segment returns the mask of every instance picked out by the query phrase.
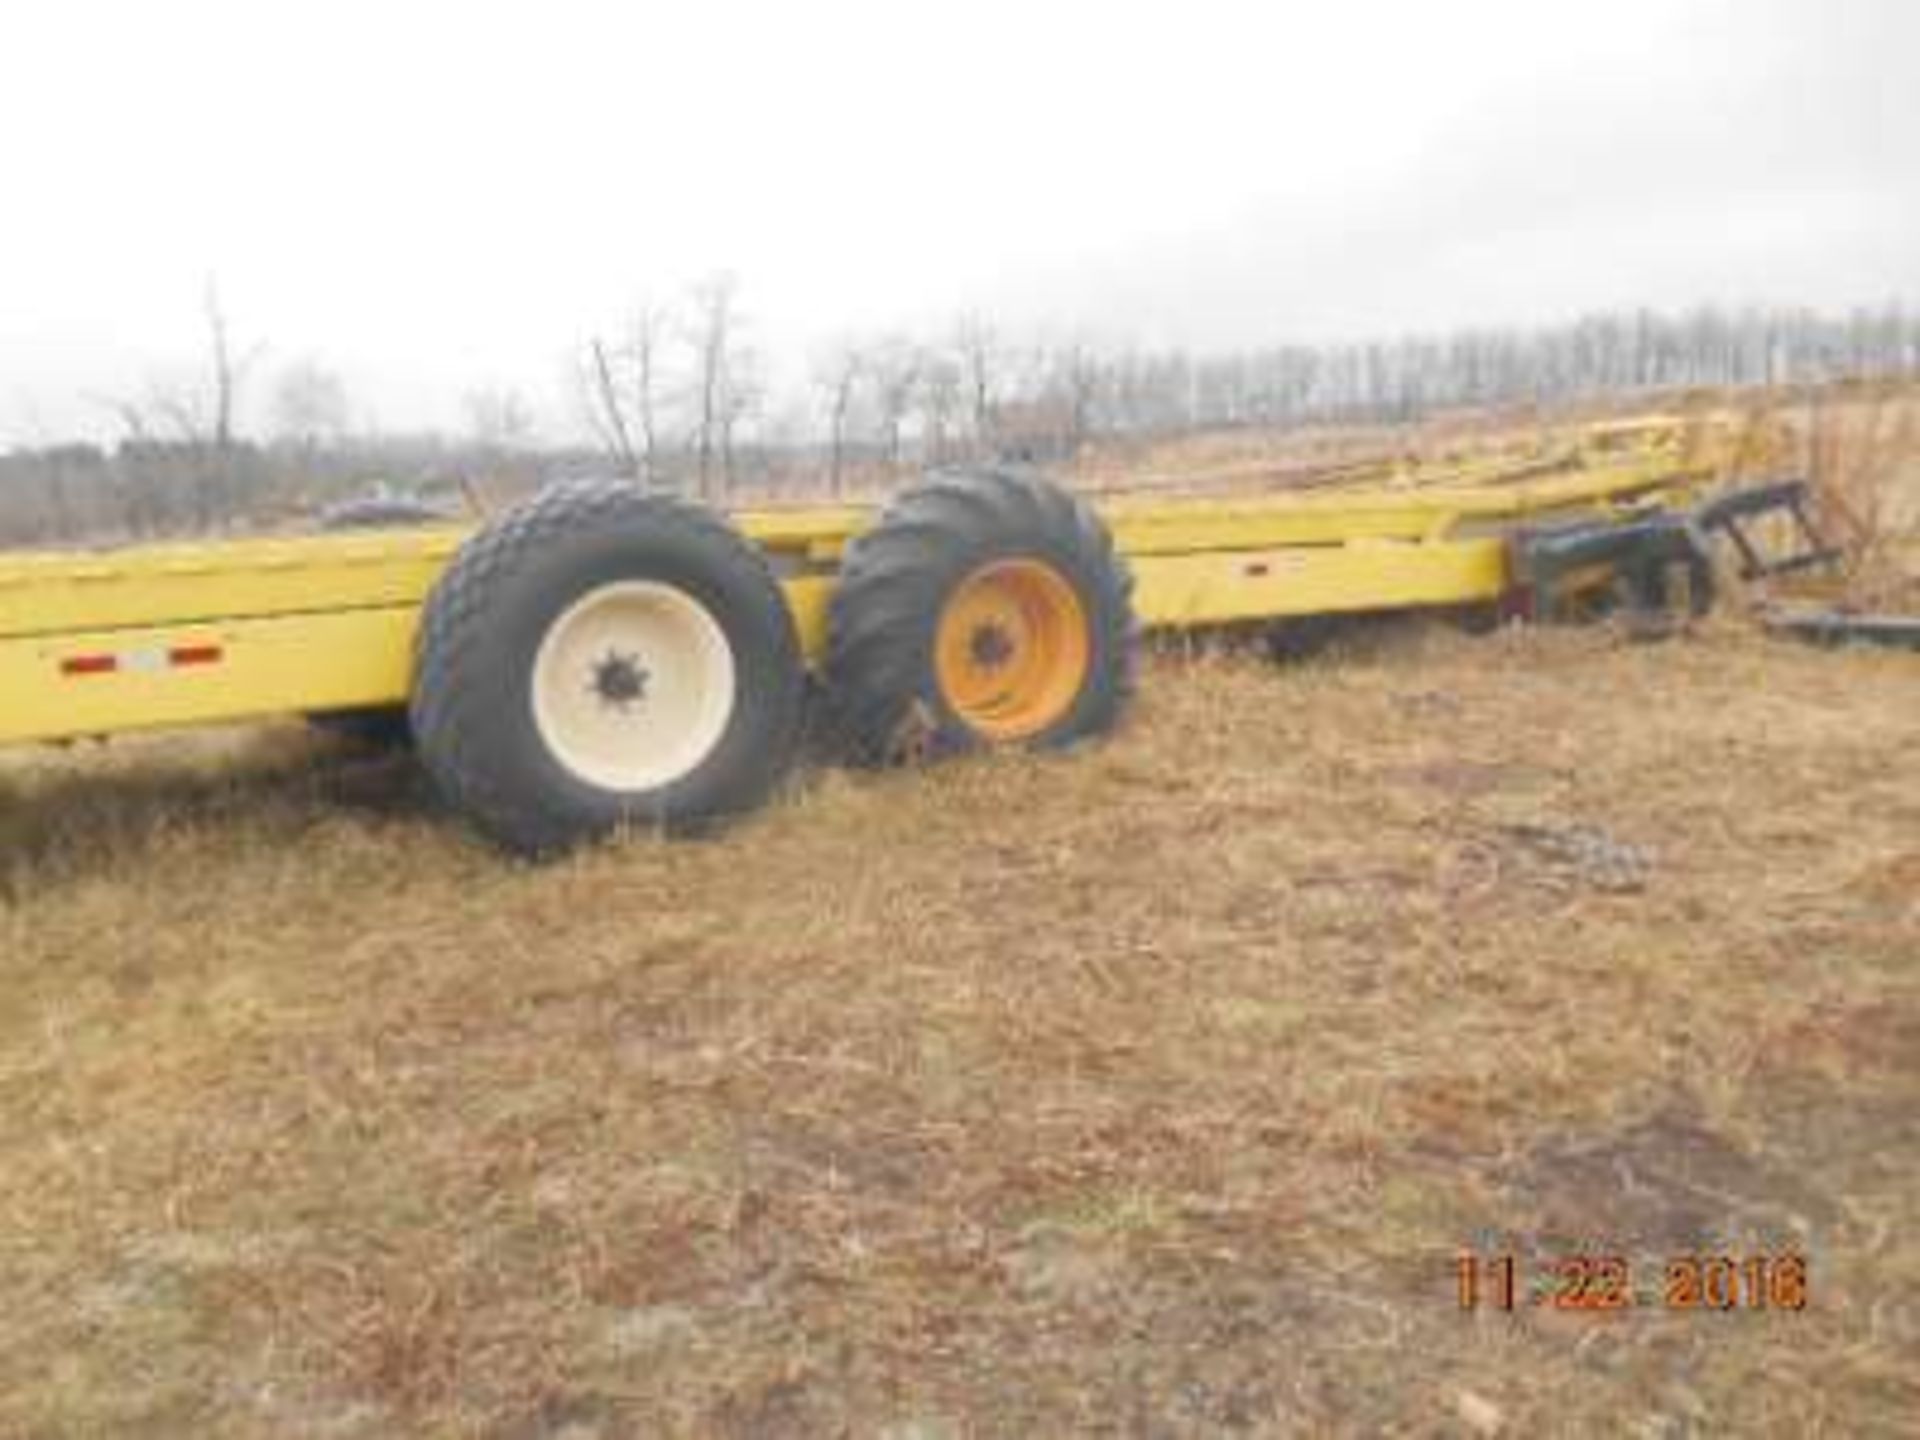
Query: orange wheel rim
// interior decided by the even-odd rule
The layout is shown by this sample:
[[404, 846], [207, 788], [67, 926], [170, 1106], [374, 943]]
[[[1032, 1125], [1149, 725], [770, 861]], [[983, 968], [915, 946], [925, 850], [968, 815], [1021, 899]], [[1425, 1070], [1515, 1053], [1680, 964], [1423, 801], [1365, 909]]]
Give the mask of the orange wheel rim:
[[1030, 559], [992, 561], [969, 574], [948, 597], [939, 618], [935, 641], [935, 673], [943, 700], [966, 725], [988, 740], [1002, 742], [1034, 737], [1066, 716], [1081, 693], [1091, 667], [1090, 634], [1084, 607], [1071, 582], [1050, 564]]

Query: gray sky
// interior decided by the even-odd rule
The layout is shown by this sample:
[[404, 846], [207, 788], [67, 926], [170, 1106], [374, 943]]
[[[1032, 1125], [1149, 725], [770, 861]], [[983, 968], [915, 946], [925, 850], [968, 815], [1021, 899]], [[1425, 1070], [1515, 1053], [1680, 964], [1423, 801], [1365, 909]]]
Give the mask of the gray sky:
[[1, 12], [0, 445], [101, 425], [89, 392], [140, 393], [197, 354], [201, 284], [215, 274], [238, 334], [267, 344], [264, 370], [310, 355], [345, 375], [362, 416], [392, 426], [459, 424], [461, 394], [481, 384], [524, 389], [549, 435], [568, 433], [567, 356], [588, 332], [613, 329], [640, 295], [671, 295], [699, 274], [731, 268], [779, 382], [798, 387], [810, 354], [841, 333], [937, 326], [975, 308], [1011, 327], [1123, 342], [1224, 346], [1562, 317], [1589, 307], [1760, 301], [1839, 306], [1920, 295], [1920, 5], [1908, 0], [1362, 0], [1212, 4], [678, 0], [671, 4], [10, 0]]

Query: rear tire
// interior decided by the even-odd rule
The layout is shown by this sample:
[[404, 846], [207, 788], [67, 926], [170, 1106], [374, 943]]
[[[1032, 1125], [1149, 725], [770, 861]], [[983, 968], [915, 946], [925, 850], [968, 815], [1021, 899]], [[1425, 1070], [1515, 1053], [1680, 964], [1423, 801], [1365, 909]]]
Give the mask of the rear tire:
[[849, 547], [832, 601], [823, 678], [836, 729], [855, 760], [876, 764], [905, 763], [983, 747], [1056, 748], [1112, 730], [1133, 692], [1136, 638], [1131, 574], [1097, 513], [1070, 492], [1030, 472], [1007, 468], [941, 474], [904, 493]]
[[554, 486], [485, 527], [464, 544], [424, 607], [411, 717], [422, 759], [443, 795], [494, 840], [525, 855], [547, 855], [632, 823], [683, 832], [760, 805], [790, 768], [799, 739], [805, 677], [791, 613], [763, 556], [725, 522], [704, 510], [615, 481]]

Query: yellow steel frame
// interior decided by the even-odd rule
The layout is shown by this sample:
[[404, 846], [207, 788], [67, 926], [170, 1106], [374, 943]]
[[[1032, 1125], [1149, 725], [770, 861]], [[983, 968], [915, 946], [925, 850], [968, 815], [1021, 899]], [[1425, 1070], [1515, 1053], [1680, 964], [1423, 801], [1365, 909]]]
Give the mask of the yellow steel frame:
[[[419, 606], [467, 532], [452, 528], [158, 546], [92, 554], [0, 557], [0, 743], [97, 735], [129, 730], [403, 702], [409, 690]], [[1532, 519], [1621, 513], [1690, 501], [1717, 474], [1711, 465], [1684, 463], [1666, 443], [1601, 454], [1522, 483], [1458, 483], [1419, 483], [1418, 474], [1366, 491], [1313, 492], [1242, 499], [1114, 499], [1101, 507], [1137, 577], [1137, 608], [1147, 626], [1173, 628], [1305, 614], [1468, 604], [1497, 599], [1509, 585], [1507, 533]], [[835, 566], [844, 547], [873, 517], [866, 506], [742, 512], [740, 527], [775, 558], [809, 658], [822, 650]], [[218, 663], [169, 667], [165, 657], [181, 648], [218, 652]], [[72, 673], [85, 656], [115, 656], [113, 669]]]

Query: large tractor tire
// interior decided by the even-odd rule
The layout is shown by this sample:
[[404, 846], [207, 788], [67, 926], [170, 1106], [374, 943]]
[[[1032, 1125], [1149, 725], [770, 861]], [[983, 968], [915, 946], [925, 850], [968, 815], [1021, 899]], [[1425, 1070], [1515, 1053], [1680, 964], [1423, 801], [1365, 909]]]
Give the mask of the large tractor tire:
[[1067, 490], [1027, 471], [996, 468], [941, 474], [900, 495], [848, 549], [831, 604], [823, 680], [834, 727], [856, 760], [873, 764], [909, 763], [981, 747], [1056, 748], [1109, 731], [1133, 693], [1136, 634], [1130, 572], [1097, 513]]
[[[348, 500], [325, 509], [317, 519], [321, 532], [415, 528], [453, 523], [453, 515], [421, 501], [374, 495]], [[406, 705], [369, 707], [314, 713], [306, 717], [310, 726], [326, 734], [338, 736], [365, 748], [377, 750], [403, 750], [413, 742]]]
[[805, 675], [791, 612], [762, 554], [724, 521], [704, 510], [618, 482], [587, 482], [549, 488], [468, 539], [434, 589], [423, 612], [411, 716], [420, 756], [445, 798], [503, 846], [532, 856], [550, 855], [628, 824], [684, 832], [762, 804], [786, 773], [798, 747]]

